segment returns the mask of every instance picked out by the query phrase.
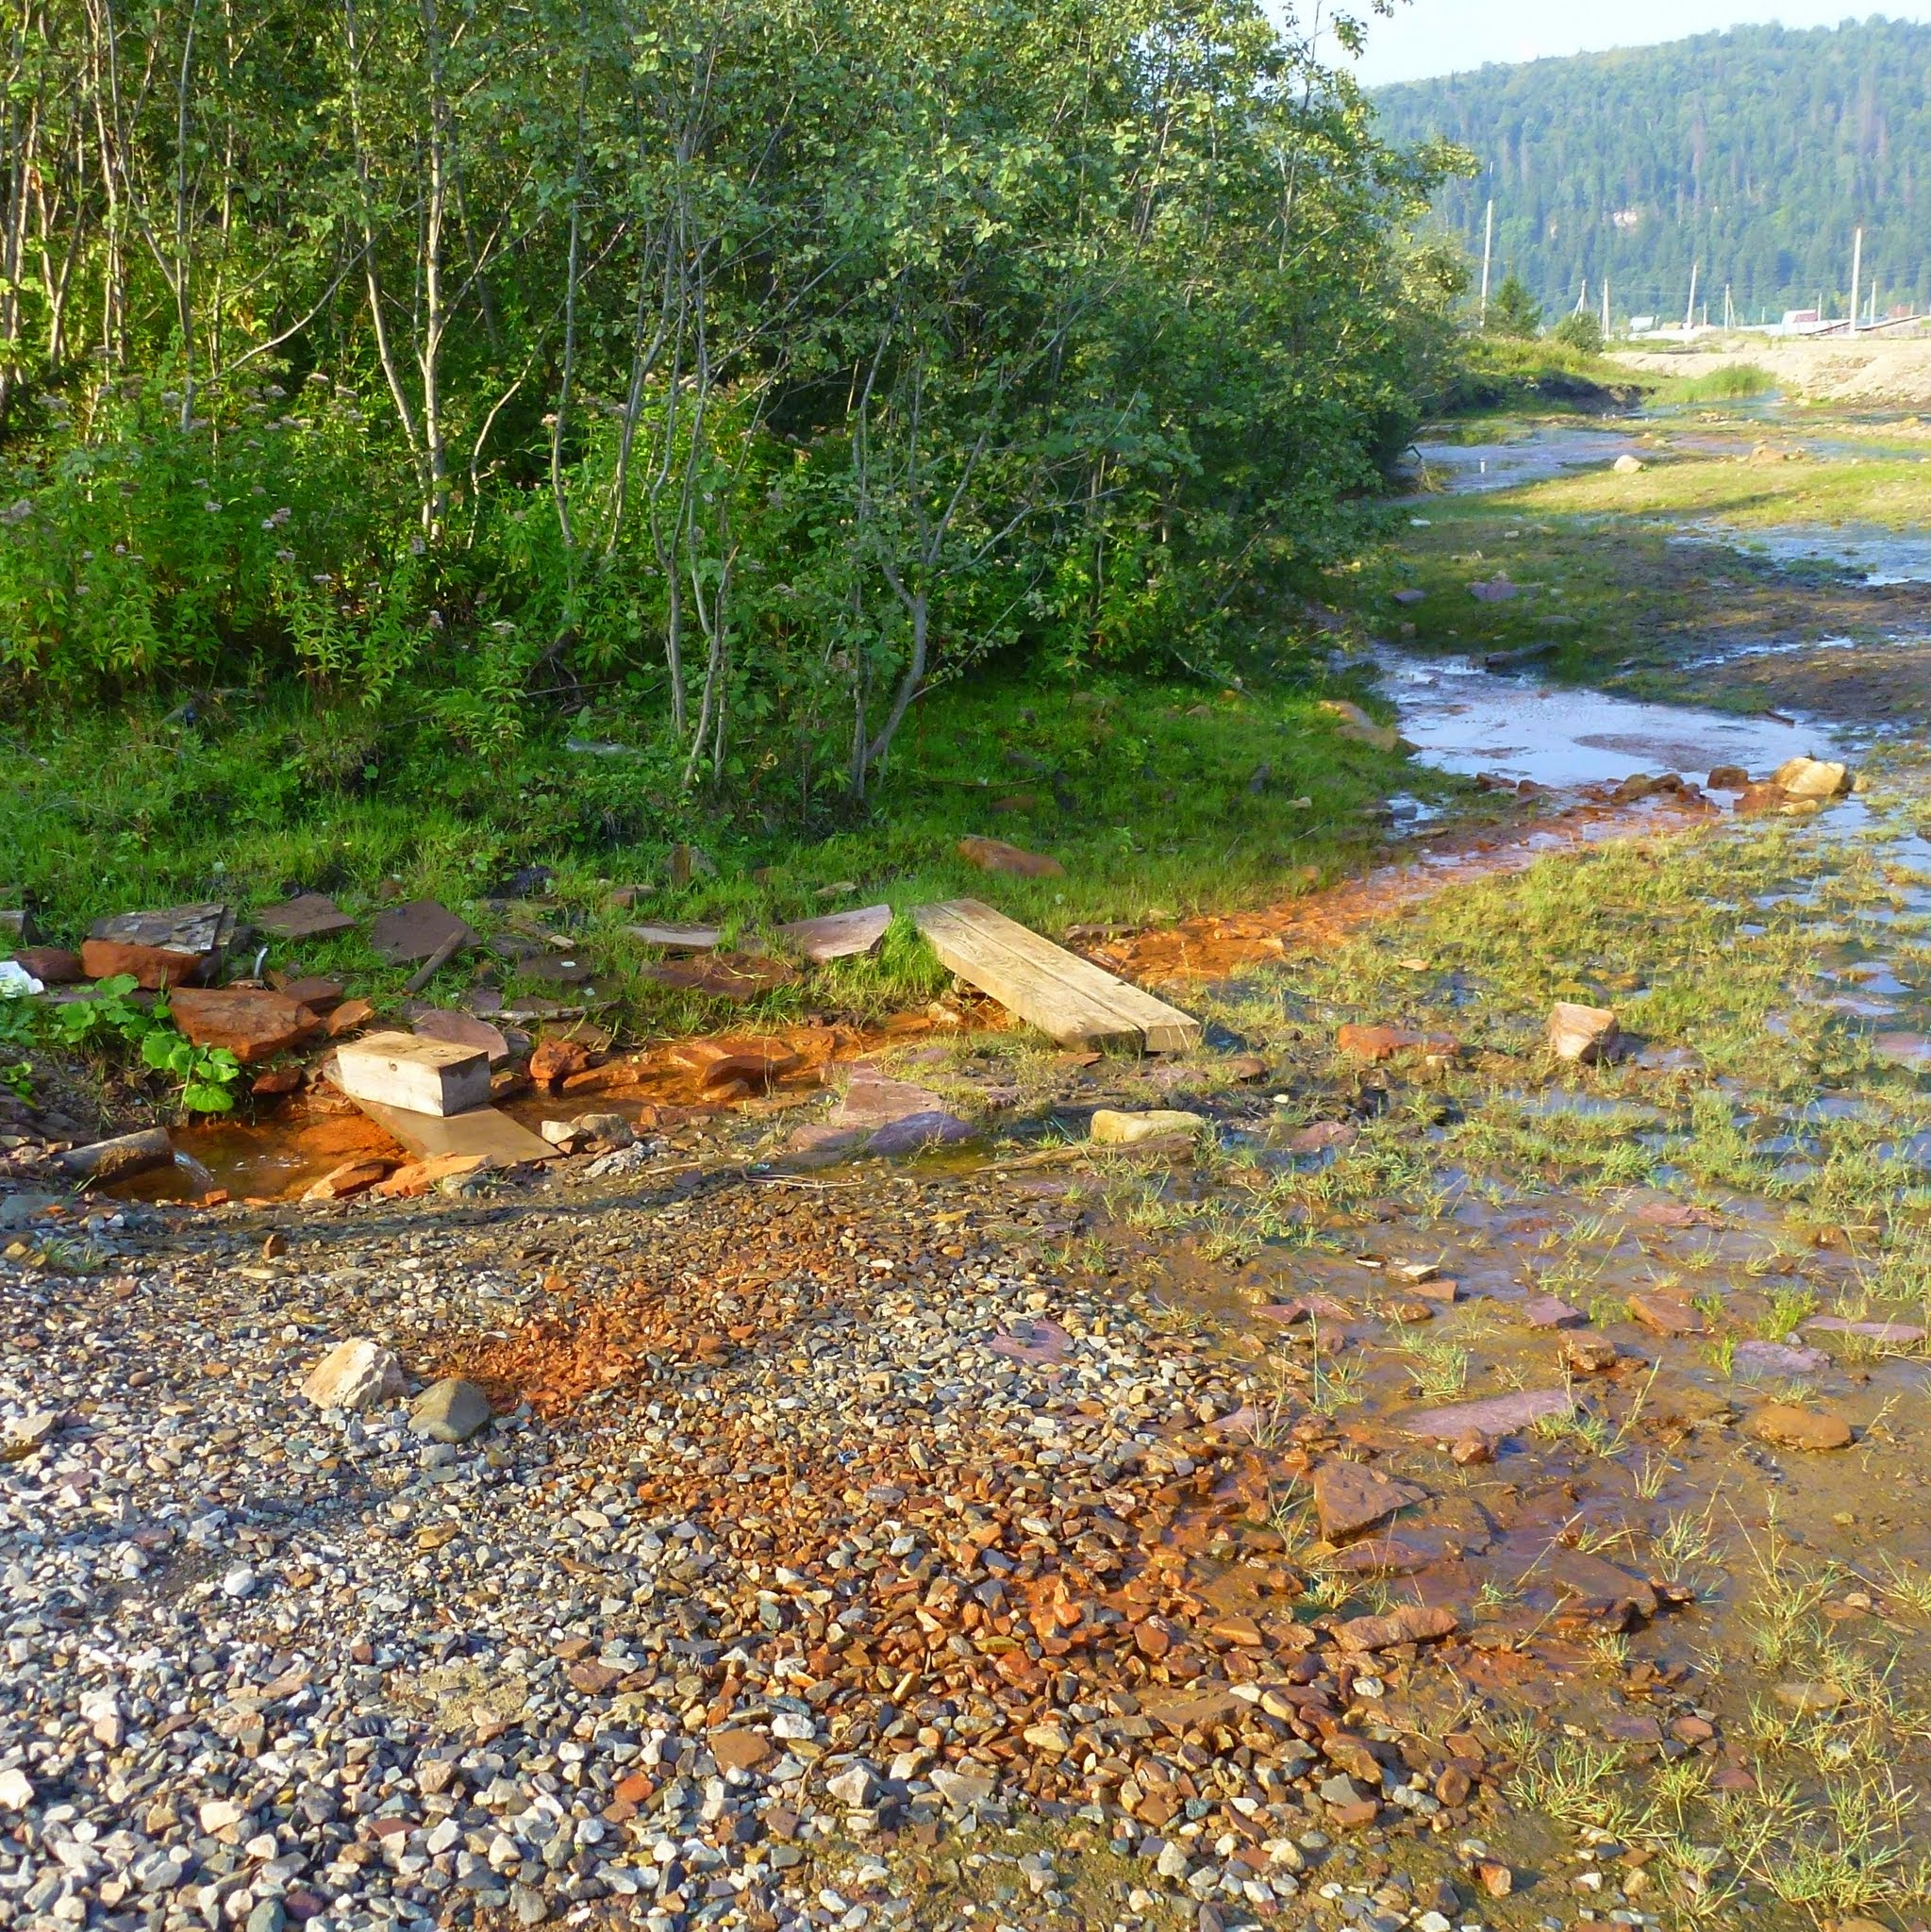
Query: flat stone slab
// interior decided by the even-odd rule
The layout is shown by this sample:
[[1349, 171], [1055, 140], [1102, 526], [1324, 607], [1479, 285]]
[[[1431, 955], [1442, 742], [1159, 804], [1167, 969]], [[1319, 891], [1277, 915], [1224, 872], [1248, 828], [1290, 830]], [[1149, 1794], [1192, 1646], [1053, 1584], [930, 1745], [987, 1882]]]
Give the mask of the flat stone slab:
[[476, 944], [477, 935], [461, 920], [434, 899], [424, 899], [391, 908], [375, 919], [369, 941], [375, 951], [388, 964], [396, 965], [428, 959], [454, 936], [458, 947]]
[[1415, 1485], [1391, 1478], [1380, 1471], [1344, 1457], [1331, 1457], [1317, 1465], [1310, 1482], [1323, 1536], [1330, 1542], [1340, 1542], [1385, 1523], [1403, 1508], [1426, 1500], [1426, 1492]]
[[1520, 1311], [1527, 1326], [1540, 1330], [1578, 1328], [1589, 1325], [1590, 1316], [1552, 1294], [1543, 1294], [1532, 1298], [1523, 1305]]
[[1736, 1343], [1732, 1357], [1733, 1371], [1741, 1377], [1811, 1374], [1830, 1367], [1830, 1358], [1823, 1351], [1795, 1344], [1756, 1340], [1746, 1340]]
[[420, 1037], [484, 1052], [491, 1068], [504, 1064], [509, 1058], [509, 1044], [502, 1031], [486, 1021], [466, 1013], [441, 1008], [430, 1008], [416, 1014], [411, 1023], [414, 1033]]
[[1834, 1316], [1817, 1316], [1803, 1324], [1804, 1332], [1820, 1332], [1851, 1335], [1896, 1346], [1906, 1346], [1924, 1341], [1927, 1330], [1921, 1325], [1889, 1321], [1850, 1320]]
[[1412, 1412], [1397, 1424], [1407, 1435], [1428, 1441], [1453, 1442], [1471, 1433], [1491, 1438], [1519, 1433], [1541, 1420], [1573, 1413], [1574, 1398], [1566, 1388], [1514, 1391], [1475, 1401]]
[[287, 940], [326, 937], [355, 928], [357, 919], [341, 911], [327, 894], [300, 893], [280, 904], [252, 914], [253, 923], [271, 935]]
[[991, 1353], [1024, 1364], [1038, 1366], [1056, 1364], [1065, 1359], [1072, 1347], [1072, 1337], [1062, 1326], [1047, 1319], [1034, 1318], [1018, 1320], [1011, 1329], [1002, 1331], [990, 1339], [987, 1345]]
[[665, 949], [691, 952], [707, 952], [715, 950], [723, 941], [723, 928], [691, 923], [673, 922], [647, 922], [631, 925], [627, 930], [630, 936], [641, 943]]
[[874, 951], [890, 926], [893, 911], [888, 903], [793, 922], [776, 928], [776, 936], [786, 941], [812, 963], [824, 963], [841, 958], [860, 956]]
[[227, 1049], [245, 1065], [290, 1048], [321, 1027], [317, 1013], [285, 993], [257, 989], [176, 989], [171, 994], [171, 1014], [182, 1033], [198, 1046]]

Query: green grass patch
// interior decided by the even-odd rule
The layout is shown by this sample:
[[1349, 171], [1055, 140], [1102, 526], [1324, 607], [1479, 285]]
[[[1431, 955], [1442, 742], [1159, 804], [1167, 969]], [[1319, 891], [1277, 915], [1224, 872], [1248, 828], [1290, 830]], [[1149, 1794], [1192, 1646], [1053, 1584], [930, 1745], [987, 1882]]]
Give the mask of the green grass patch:
[[1722, 367], [1698, 376], [1667, 378], [1651, 395], [1653, 405], [1694, 405], [1760, 398], [1776, 392], [1776, 380], [1766, 371], [1754, 364], [1743, 363]]
[[1430, 416], [1457, 417], [1529, 409], [1567, 414], [1600, 414], [1631, 408], [1643, 396], [1651, 381], [1604, 358], [1546, 336], [1531, 339], [1472, 332], [1465, 340], [1438, 391], [1423, 400]]
[[[523, 866], [553, 867], [546, 924], [573, 932], [634, 1016], [662, 1025], [691, 1024], [704, 1006], [635, 979], [624, 926], [641, 915], [721, 923], [730, 942], [761, 948], [772, 924], [882, 899], [899, 908], [970, 892], [1052, 935], [1077, 922], [1136, 921], [1273, 899], [1365, 863], [1383, 841], [1380, 802], [1397, 788], [1445, 793], [1457, 784], [1337, 734], [1321, 674], [1304, 683], [1213, 691], [1195, 684], [1109, 677], [1078, 689], [989, 677], [937, 691], [907, 721], [884, 780], [859, 812], [811, 800], [768, 800], [763, 816], [724, 814], [627, 743], [621, 717], [588, 717], [493, 761], [459, 750], [407, 711], [317, 707], [297, 685], [197, 700], [191, 711], [150, 706], [16, 725], [1, 741], [10, 778], [0, 806], [0, 881], [25, 890], [49, 939], [73, 942], [105, 913], [203, 898], [258, 908], [295, 890], [326, 890], [350, 912], [375, 911], [384, 897], [434, 895], [487, 930], [501, 924], [477, 906]], [[813, 974], [753, 1010], [776, 1017], [806, 1005], [861, 1010], [930, 995], [943, 983], [925, 948], [902, 928], [876, 958]], [[271, 947], [269, 964], [341, 974], [379, 998], [399, 994], [403, 972], [381, 967], [359, 934]], [[1059, 860], [1064, 876], [1016, 879], [974, 869], [955, 850], [968, 833], [995, 837]], [[674, 886], [670, 855], [685, 842], [716, 868]], [[634, 910], [612, 907], [612, 885], [643, 887]]]

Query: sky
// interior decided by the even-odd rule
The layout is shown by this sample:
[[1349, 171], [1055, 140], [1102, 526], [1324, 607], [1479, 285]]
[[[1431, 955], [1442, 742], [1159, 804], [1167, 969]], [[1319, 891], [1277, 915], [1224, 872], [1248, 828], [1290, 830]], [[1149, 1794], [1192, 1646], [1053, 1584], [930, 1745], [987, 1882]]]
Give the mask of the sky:
[[[1502, 62], [1660, 42], [1740, 25], [1773, 21], [1791, 28], [1839, 25], [1845, 19], [1878, 12], [1894, 19], [1931, 21], [1931, 0], [1854, 8], [1841, 0], [1619, 0], [1616, 6], [1599, 8], [1550, 0], [1399, 0], [1393, 18], [1369, 17], [1369, 45], [1357, 72], [1364, 86], [1433, 76]], [[1365, 5], [1349, 9], [1366, 15]]]

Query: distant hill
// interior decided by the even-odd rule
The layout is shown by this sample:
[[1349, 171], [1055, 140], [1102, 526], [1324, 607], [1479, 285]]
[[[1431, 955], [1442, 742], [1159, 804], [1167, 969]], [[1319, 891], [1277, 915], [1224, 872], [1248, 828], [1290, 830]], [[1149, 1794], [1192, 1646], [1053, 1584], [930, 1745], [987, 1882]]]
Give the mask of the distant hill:
[[1931, 26], [1873, 19], [1831, 29], [1740, 28], [1658, 46], [1502, 66], [1376, 91], [1373, 98], [1387, 135], [1406, 142], [1440, 135], [1470, 150], [1483, 166], [1480, 177], [1450, 183], [1438, 203], [1443, 222], [1480, 258], [1485, 201], [1495, 199], [1495, 279], [1513, 267], [1553, 317], [1573, 307], [1585, 276], [1593, 307], [1606, 273], [1617, 320], [1642, 311], [1682, 321], [1692, 260], [1701, 263], [1698, 306], [1720, 322], [1727, 282], [1740, 321], [1824, 301], [1839, 315], [1848, 298], [1853, 228], [1863, 225], [1865, 287], [1876, 276], [1880, 304], [1931, 308]]

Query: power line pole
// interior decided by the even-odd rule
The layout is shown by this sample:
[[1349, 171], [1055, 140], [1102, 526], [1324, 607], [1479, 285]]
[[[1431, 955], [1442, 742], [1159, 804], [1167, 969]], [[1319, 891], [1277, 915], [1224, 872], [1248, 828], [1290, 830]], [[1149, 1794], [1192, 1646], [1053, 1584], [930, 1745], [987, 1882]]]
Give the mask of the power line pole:
[[1727, 333], [1733, 326], [1733, 308], [1731, 296], [1731, 285], [1726, 282], [1724, 290], [1724, 329]]
[[1849, 309], [1849, 333], [1853, 335], [1858, 332], [1858, 302], [1861, 263], [1862, 229], [1860, 225], [1855, 231]]
[[1493, 219], [1493, 199], [1488, 201], [1485, 218], [1485, 233], [1481, 276], [1478, 327], [1485, 329], [1490, 289]]
[[1686, 317], [1684, 330], [1686, 338], [1693, 332], [1694, 326], [1696, 291], [1699, 264], [1693, 260], [1690, 287], [1689, 300], [1686, 308]]

